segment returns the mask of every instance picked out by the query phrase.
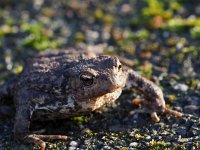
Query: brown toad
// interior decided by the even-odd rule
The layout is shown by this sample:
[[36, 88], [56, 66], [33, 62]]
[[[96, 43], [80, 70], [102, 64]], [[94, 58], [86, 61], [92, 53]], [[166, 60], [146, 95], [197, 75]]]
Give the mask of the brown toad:
[[23, 141], [27, 143], [32, 143], [39, 144], [43, 150], [45, 149], [45, 142], [42, 140], [48, 140], [59, 139], [66, 140], [68, 136], [58, 135], [45, 135], [31, 134], [29, 131], [30, 122], [33, 120], [49, 120], [66, 118], [68, 117], [81, 115], [95, 110], [101, 107], [102, 105], [112, 103], [120, 96], [123, 87], [133, 88], [138, 90], [144, 94], [146, 100], [137, 100], [133, 103], [141, 104], [143, 108], [142, 111], [150, 113], [152, 118], [156, 122], [160, 121], [157, 115], [157, 112], [161, 113], [165, 113], [177, 116], [181, 116], [182, 114], [176, 111], [170, 110], [165, 107], [165, 103], [161, 89], [152, 82], [144, 78], [137, 74], [132, 70], [126, 69], [122, 65], [117, 57], [104, 55], [98, 56], [86, 52], [70, 51], [65, 51], [48, 54], [41, 54], [32, 59], [27, 62], [27, 65], [24, 70], [18, 78], [10, 81], [6, 84], [0, 87], [0, 99], [2, 99], [8, 95], [12, 96], [16, 108], [16, 112], [14, 130], [14, 135], [15, 139]]

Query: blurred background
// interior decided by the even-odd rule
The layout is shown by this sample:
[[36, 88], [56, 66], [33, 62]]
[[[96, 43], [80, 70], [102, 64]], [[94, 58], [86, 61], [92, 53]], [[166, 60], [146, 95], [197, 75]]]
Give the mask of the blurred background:
[[[200, 115], [200, 55], [200, 1], [196, 0], [100, 0], [31, 0], [0, 0], [0, 83], [3, 83], [11, 77], [19, 74], [22, 70], [26, 59], [32, 56], [39, 51], [51, 50], [53, 51], [60, 48], [75, 47], [87, 48], [89, 46], [106, 43], [107, 47], [104, 49], [104, 53], [112, 55], [117, 55], [124, 58], [130, 63], [132, 68], [153, 81], [163, 88], [167, 105], [167, 107], [173, 107], [180, 111], [192, 114], [198, 118]], [[195, 133], [188, 134], [190, 127], [181, 122], [182, 125], [187, 129], [182, 137], [188, 138], [200, 135], [200, 130], [195, 128]], [[178, 134], [183, 134], [183, 130], [179, 130]], [[141, 137], [135, 137], [141, 140], [144, 139]], [[130, 141], [123, 145], [129, 145]]]
[[[24, 59], [35, 51], [42, 51], [48, 49], [53, 49], [80, 46], [84, 47], [92, 45], [107, 43], [108, 47], [105, 50], [106, 53], [121, 55], [131, 60], [137, 69], [144, 72], [147, 77], [151, 77], [152, 69], [156, 69], [158, 72], [179, 73], [185, 76], [194, 76], [199, 73], [200, 57], [199, 53], [200, 25], [200, 2], [193, 0], [138, 0], [105, 0], [101, 1], [89, 0], [81, 1], [83, 0], [31, 0], [5, 0], [0, 2], [0, 49], [1, 53], [0, 58], [0, 79], [6, 78], [8, 73], [18, 74], [22, 69]], [[156, 68], [151, 64], [156, 65]]]

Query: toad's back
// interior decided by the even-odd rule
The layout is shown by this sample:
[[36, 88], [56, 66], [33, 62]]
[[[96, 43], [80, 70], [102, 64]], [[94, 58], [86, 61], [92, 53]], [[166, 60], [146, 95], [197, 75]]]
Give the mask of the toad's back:
[[[73, 67], [77, 65], [77, 63], [81, 61], [85, 61], [88, 59], [96, 56], [95, 54], [91, 53], [72, 50], [64, 50], [62, 51], [48, 53], [50, 52], [43, 52], [36, 56], [36, 57], [29, 59], [22, 73], [18, 82], [18, 85], [23, 86], [29, 86], [33, 88], [37, 88], [41, 90], [44, 89], [48, 90], [52, 88], [52, 87], [61, 86], [62, 83], [65, 75], [67, 80], [66, 76], [69, 75], [68, 69]], [[67, 84], [67, 81], [65, 81], [65, 84]]]
[[35, 57], [29, 60], [24, 70], [24, 73], [29, 73], [27, 74], [38, 72], [45, 72], [43, 73], [49, 72], [62, 70], [62, 69], [74, 64], [74, 63], [79, 61], [82, 59], [88, 59], [97, 56], [93, 53], [83, 52], [79, 51], [67, 50], [66, 51], [62, 50], [64, 51], [54, 52], [50, 52], [52, 53], [47, 52], [43, 52], [38, 55]]

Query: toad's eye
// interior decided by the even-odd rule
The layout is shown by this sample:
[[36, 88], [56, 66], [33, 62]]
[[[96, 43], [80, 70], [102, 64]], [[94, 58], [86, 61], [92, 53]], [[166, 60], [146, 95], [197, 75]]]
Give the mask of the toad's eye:
[[94, 82], [94, 76], [91, 74], [87, 74], [85, 73], [80, 75], [80, 79], [83, 84], [83, 85], [87, 86], [91, 86]]

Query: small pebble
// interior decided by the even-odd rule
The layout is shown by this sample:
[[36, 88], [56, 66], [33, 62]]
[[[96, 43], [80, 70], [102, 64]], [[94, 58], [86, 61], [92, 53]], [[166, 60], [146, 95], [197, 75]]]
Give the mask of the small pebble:
[[137, 142], [133, 142], [129, 144], [129, 147], [137, 147], [138, 145], [138, 143]]
[[187, 133], [187, 130], [184, 128], [178, 128], [176, 132], [183, 137], [185, 137]]
[[151, 138], [151, 136], [147, 136], [146, 139], [146, 140], [150, 140]]
[[75, 150], [77, 148], [72, 146], [67, 149], [69, 150]]
[[166, 38], [168, 38], [170, 34], [169, 32], [165, 31], [163, 33], [163, 37]]
[[86, 38], [89, 43], [93, 43], [98, 39], [99, 35], [99, 33], [97, 31], [87, 30], [86, 34]]
[[193, 105], [200, 105], [200, 102], [198, 97], [194, 96], [191, 96], [186, 99], [188, 104]]
[[103, 149], [111, 149], [111, 147], [106, 145], [106, 146], [103, 147]]
[[195, 105], [188, 105], [184, 107], [184, 111], [185, 113], [194, 114], [194, 113], [198, 114], [199, 112], [199, 107]]
[[185, 84], [178, 83], [180, 84], [176, 84], [174, 87], [175, 90], [179, 90], [183, 92], [184, 92], [188, 91], [189, 87]]
[[183, 48], [183, 43], [180, 42], [176, 44], [176, 48], [179, 49]]
[[74, 141], [71, 141], [70, 144], [70, 146], [75, 147], [77, 147], [78, 146], [78, 142]]

